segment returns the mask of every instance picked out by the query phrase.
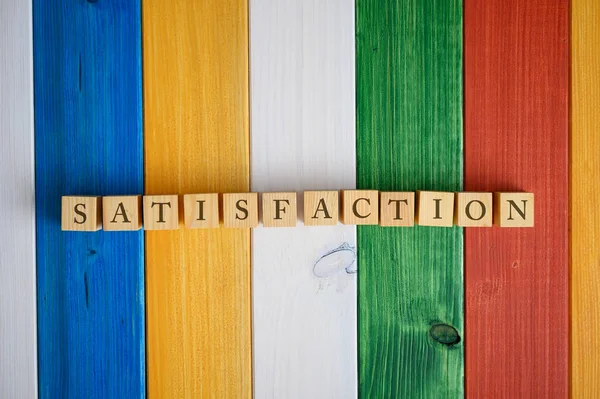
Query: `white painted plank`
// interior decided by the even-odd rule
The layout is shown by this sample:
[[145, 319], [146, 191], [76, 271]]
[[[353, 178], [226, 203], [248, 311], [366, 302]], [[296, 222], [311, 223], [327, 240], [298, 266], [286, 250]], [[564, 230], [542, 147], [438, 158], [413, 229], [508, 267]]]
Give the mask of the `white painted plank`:
[[[354, 0], [250, 0], [251, 98], [251, 185], [253, 191], [298, 191], [299, 217], [302, 221], [302, 190], [355, 188], [355, 151]], [[351, 398], [357, 396], [356, 300], [355, 227], [339, 225], [332, 227], [259, 228], [253, 230], [253, 322], [254, 390], [256, 398]]]
[[35, 237], [35, 211], [33, 153], [33, 107], [32, 16], [31, 1], [15, 0], [1, 0], [0, 5], [0, 136], [2, 140], [0, 147], [0, 203], [3, 209], [2, 227], [0, 231], [0, 398], [37, 398], [36, 300]]

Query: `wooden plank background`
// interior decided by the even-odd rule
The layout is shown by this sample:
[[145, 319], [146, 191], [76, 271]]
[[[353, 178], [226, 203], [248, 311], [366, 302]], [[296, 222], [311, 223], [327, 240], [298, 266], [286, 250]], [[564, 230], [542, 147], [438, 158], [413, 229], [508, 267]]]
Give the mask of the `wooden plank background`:
[[[146, 0], [143, 4], [144, 54], [145, 174], [146, 194], [175, 194], [213, 192], [244, 192], [249, 190], [248, 31], [247, 0], [168, 1]], [[247, 229], [190, 230], [182, 228], [177, 231], [146, 231], [147, 314], [148, 342], [148, 394], [150, 398], [175, 397], [227, 397], [246, 398], [251, 396], [250, 233]]]
[[[431, 190], [461, 191], [462, 184], [462, 1], [408, 0], [385, 1], [373, 0], [357, 0], [356, 52], [357, 64], [357, 182], [359, 188], [393, 191]], [[462, 229], [433, 227], [387, 228], [376, 226], [358, 226], [359, 300], [359, 394], [364, 397], [460, 397], [463, 393], [463, 328]]]
[[[250, 0], [250, 28], [251, 36], [251, 178], [253, 191], [298, 191], [299, 220], [303, 220], [303, 190], [355, 188], [355, 169], [354, 0]], [[338, 226], [331, 227], [259, 228], [253, 230], [253, 322], [255, 398], [351, 398], [357, 396], [356, 341], [356, 299], [355, 226]]]
[[600, 2], [593, 0], [572, 0], [571, 5], [571, 150], [570, 154], [571, 268], [571, 386], [571, 394], [573, 398], [600, 398], [600, 353], [597, 349], [600, 345], [600, 274], [600, 78]]
[[36, 296], [35, 253], [35, 220], [33, 114], [32, 10], [30, 1], [6, 0], [0, 3], [0, 131], [3, 139], [0, 148], [0, 202], [4, 211], [0, 241], [0, 398], [37, 398]]
[[145, 365], [143, 245], [142, 232], [87, 233], [60, 231], [61, 195], [138, 194], [142, 192], [142, 107], [140, 2], [107, 0], [98, 2], [66, 1], [59, 3], [33, 0], [35, 117], [36, 205], [37, 239], [37, 291], [39, 366], [39, 396], [44, 397], [143, 397], [145, 393]]
[[568, 150], [569, 2], [560, 0], [465, 0], [465, 190], [470, 191], [526, 191], [535, 193], [535, 227], [530, 229], [466, 229], [465, 238], [466, 314], [467, 318], [466, 381], [467, 395], [474, 398], [489, 397], [566, 397], [568, 393], [568, 348], [569, 344], [568, 293]]

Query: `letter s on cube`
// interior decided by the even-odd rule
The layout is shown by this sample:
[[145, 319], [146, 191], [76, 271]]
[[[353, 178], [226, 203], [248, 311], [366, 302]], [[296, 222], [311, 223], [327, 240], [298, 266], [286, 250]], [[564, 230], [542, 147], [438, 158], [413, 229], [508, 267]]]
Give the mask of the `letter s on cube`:
[[258, 193], [223, 193], [223, 209], [224, 227], [229, 228], [253, 228], [258, 226]]
[[100, 230], [102, 227], [102, 196], [63, 196], [61, 203], [62, 210], [61, 221], [61, 231], [87, 231], [91, 232]]

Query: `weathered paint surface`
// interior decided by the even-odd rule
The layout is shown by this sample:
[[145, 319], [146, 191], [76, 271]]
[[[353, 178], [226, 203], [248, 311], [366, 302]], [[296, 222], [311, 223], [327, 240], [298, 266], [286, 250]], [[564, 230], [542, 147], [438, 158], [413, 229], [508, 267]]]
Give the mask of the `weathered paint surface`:
[[[212, 192], [246, 192], [249, 188], [248, 8], [246, 0], [171, 1], [145, 0], [143, 4], [145, 163], [146, 194], [178, 194]], [[250, 235], [249, 229], [185, 229], [182, 225], [178, 231], [146, 231], [147, 314], [148, 342], [148, 394], [149, 398], [180, 397], [250, 397], [252, 386], [251, 358]]]
[[39, 393], [41, 397], [143, 397], [145, 393], [145, 330], [143, 232], [61, 232], [61, 195], [98, 195], [139, 194], [143, 191], [141, 31], [140, 2], [109, 0], [94, 2], [73, 1], [53, 2], [34, 0], [33, 5], [37, 256], [37, 282]]
[[473, 398], [492, 397], [568, 397], [568, 348], [569, 344], [568, 293], [568, 150], [569, 2], [562, 0], [465, 0], [465, 191], [525, 191], [535, 193], [535, 227], [524, 229], [465, 229], [466, 336], [466, 387], [468, 396]]
[[[357, 188], [387, 191], [435, 190], [444, 191], [461, 191], [462, 184], [462, 1], [402, 0], [390, 1], [356, 0], [357, 114]], [[358, 226], [359, 325], [359, 394], [364, 397], [460, 397], [463, 393], [463, 258], [462, 229], [432, 227], [392, 228]]]
[[600, 107], [600, 2], [593, 0], [571, 0], [571, 105], [570, 202], [571, 220], [570, 227], [571, 263], [571, 372], [570, 381], [572, 398], [600, 398], [600, 352], [594, 349], [600, 347], [600, 337], [598, 333], [600, 329], [600, 115], [598, 111]]

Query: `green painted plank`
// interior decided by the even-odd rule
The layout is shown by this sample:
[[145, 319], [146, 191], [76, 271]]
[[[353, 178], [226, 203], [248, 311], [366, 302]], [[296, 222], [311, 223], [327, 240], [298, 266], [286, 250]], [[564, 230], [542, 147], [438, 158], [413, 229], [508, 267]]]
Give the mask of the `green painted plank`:
[[[418, 190], [460, 191], [462, 187], [462, 0], [356, 0], [357, 158], [357, 188], [387, 191], [413, 191]], [[408, 228], [384, 228], [377, 226], [359, 226], [358, 231], [359, 327], [359, 393], [364, 398], [462, 397], [464, 392], [463, 375], [464, 364], [463, 321], [463, 233], [461, 228], [418, 227]], [[448, 335], [456, 332], [461, 342], [446, 344], [456, 338]]]

